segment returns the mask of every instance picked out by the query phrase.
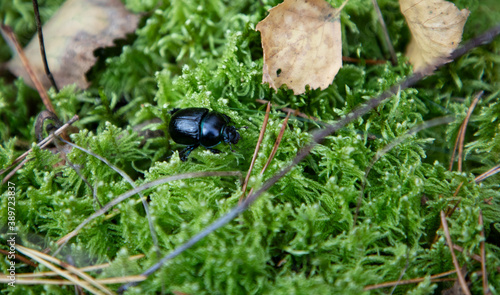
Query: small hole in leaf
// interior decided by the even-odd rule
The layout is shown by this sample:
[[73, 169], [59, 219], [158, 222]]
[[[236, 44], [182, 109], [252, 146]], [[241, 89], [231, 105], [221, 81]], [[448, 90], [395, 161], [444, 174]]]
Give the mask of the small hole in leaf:
[[276, 72], [277, 77], [279, 77], [282, 71], [281, 69], [278, 69]]

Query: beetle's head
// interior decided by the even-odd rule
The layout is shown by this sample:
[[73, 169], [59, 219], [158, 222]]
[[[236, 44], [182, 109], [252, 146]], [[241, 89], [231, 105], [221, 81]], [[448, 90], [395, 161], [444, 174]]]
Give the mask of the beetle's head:
[[240, 135], [237, 130], [234, 126], [226, 126], [223, 131], [223, 138], [224, 142], [231, 144], [235, 144], [239, 141], [240, 137]]

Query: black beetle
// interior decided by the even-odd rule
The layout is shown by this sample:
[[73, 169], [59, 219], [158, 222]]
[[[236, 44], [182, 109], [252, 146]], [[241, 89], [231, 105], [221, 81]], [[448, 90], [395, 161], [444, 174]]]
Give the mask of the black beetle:
[[240, 140], [240, 135], [235, 127], [228, 125], [231, 121], [230, 117], [221, 113], [204, 108], [186, 108], [184, 109], [174, 109], [170, 112], [172, 115], [169, 125], [169, 132], [172, 139], [177, 143], [187, 145], [187, 147], [179, 153], [181, 160], [185, 162], [191, 151], [201, 145], [209, 150], [213, 153], [219, 153], [221, 152], [213, 147], [223, 141], [229, 144], [232, 150], [231, 144], [235, 144]]

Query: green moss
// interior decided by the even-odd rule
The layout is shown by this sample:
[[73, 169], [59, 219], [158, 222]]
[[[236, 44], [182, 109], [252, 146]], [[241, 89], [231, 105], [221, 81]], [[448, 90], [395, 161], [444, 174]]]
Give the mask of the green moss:
[[[182, 292], [190, 294], [379, 294], [391, 292], [386, 288], [363, 292], [365, 285], [424, 277], [423, 283], [397, 286], [395, 293], [430, 294], [452, 287], [452, 283], [432, 283], [428, 276], [455, 269], [441, 231], [439, 212], [461, 201], [448, 220], [452, 241], [470, 253], [479, 254], [481, 239], [478, 223], [480, 209], [484, 217], [489, 284], [494, 293], [500, 290], [499, 282], [500, 198], [497, 174], [476, 185], [473, 178], [499, 164], [500, 148], [498, 114], [500, 44], [498, 40], [475, 49], [418, 83], [414, 88], [407, 89], [329, 137], [263, 195], [249, 210], [171, 261], [127, 294]], [[255, 26], [278, 1], [125, 1], [126, 6], [143, 17], [134, 35], [105, 50], [89, 76], [93, 85], [84, 92], [71, 85], [49, 94], [60, 118], [65, 122], [78, 113], [81, 120], [74, 124], [81, 130], [70, 136], [73, 142], [105, 158], [131, 176], [138, 185], [171, 175], [201, 171], [239, 171], [247, 173], [264, 116], [264, 106], [255, 101], [264, 98], [279, 106], [292, 108], [317, 118], [320, 122], [292, 117], [273, 161], [263, 175], [257, 174], [265, 164], [281, 128], [283, 113], [273, 109], [248, 187], [257, 187], [287, 166], [322, 123], [330, 123], [412, 74], [403, 53], [410, 37], [396, 1], [378, 1], [398, 55], [398, 64], [366, 65], [365, 59], [385, 60], [389, 56], [370, 0], [351, 0], [342, 13], [343, 55], [361, 59], [361, 63], [346, 63], [327, 90], [309, 90], [298, 96], [284, 86], [276, 92], [262, 84], [262, 48]], [[37, 249], [56, 248], [55, 243], [98, 209], [91, 190], [71, 167], [62, 164], [59, 155], [35, 148], [28, 162], [9, 180], [16, 185], [16, 219], [20, 243]], [[59, 254], [64, 261], [69, 255], [77, 267], [112, 261], [110, 268], [90, 274], [100, 278], [139, 274], [158, 261], [144, 209], [136, 195], [87, 225]], [[171, 252], [239, 203], [242, 182], [232, 177], [209, 177], [170, 182], [145, 191], [162, 256]], [[240, 130], [242, 138], [232, 153], [227, 145], [221, 145], [222, 154], [213, 154], [201, 147], [192, 152], [187, 162], [180, 162], [177, 151], [182, 148], [166, 136], [144, 141], [132, 127], [155, 117], [162, 120], [147, 127], [166, 131], [172, 107], [209, 107], [230, 116], [236, 126], [249, 126]], [[35, 92], [19, 80], [0, 79], [0, 167], [5, 168], [32, 144], [35, 116], [42, 108]], [[104, 204], [132, 188], [129, 183], [99, 160], [74, 148], [66, 156], [97, 192], [98, 199]], [[468, 7], [472, 12], [464, 30], [466, 40], [489, 28], [500, 13], [494, 2], [454, 1], [459, 8]], [[486, 91], [472, 114], [465, 139], [463, 172], [448, 172], [450, 156], [460, 126], [477, 91]], [[0, 4], [0, 15], [21, 36], [30, 35], [34, 28], [29, 17], [27, 0]], [[376, 161], [367, 176], [366, 171], [377, 152], [427, 119], [452, 114], [458, 118], [455, 122], [421, 131], [405, 140]], [[473, 294], [482, 294], [480, 265], [468, 255], [456, 252], [460, 264], [467, 266]], [[19, 285], [8, 294], [67, 294], [73, 287]], [[3, 233], [7, 231], [7, 190], [1, 191], [0, 224]], [[61, 1], [40, 2], [44, 20], [48, 18]], [[0, 43], [0, 60], [8, 59], [8, 48]], [[36, 269], [20, 263], [19, 272], [32, 272]], [[136, 254], [146, 254], [142, 259], [131, 262], [126, 257]], [[0, 266], [4, 273], [8, 269], [7, 259], [1, 259]], [[337, 7], [341, 1], [330, 1]]]

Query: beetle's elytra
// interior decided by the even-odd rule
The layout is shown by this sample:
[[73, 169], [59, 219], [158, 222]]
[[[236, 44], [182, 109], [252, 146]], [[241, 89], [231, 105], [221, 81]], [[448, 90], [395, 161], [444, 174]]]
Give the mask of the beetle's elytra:
[[213, 148], [221, 142], [225, 142], [229, 144], [235, 144], [240, 140], [240, 135], [235, 127], [230, 125], [231, 119], [226, 115], [204, 108], [186, 108], [184, 109], [175, 109], [171, 111], [172, 116], [169, 125], [169, 133], [172, 139], [177, 143], [187, 145], [187, 147], [179, 153], [181, 161], [186, 161], [191, 151], [201, 145], [209, 150], [213, 153], [220, 153], [220, 151]]

